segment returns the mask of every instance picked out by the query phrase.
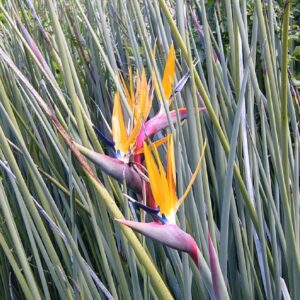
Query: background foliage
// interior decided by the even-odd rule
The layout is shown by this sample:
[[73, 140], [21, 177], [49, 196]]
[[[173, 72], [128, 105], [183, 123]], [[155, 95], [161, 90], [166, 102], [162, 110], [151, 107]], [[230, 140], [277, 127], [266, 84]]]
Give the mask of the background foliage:
[[[211, 277], [207, 233], [209, 229], [217, 254], [229, 296], [236, 299], [271, 298], [300, 299], [299, 208], [299, 75], [299, 9], [298, 1], [186, 1], [145, 0], [141, 1], [47, 0], [2, 0], [0, 7], [0, 150], [1, 177], [0, 190], [0, 288], [4, 299], [74, 299], [124, 298], [147, 299], [226, 297], [217, 293], [216, 278]], [[177, 81], [190, 71], [190, 79], [172, 105], [173, 109], [184, 106], [189, 110], [186, 122], [174, 125], [178, 189], [178, 195], [182, 194], [197, 163], [205, 138], [208, 143], [203, 166], [191, 192], [179, 212], [177, 222], [180, 227], [193, 235], [203, 255], [203, 265], [208, 266], [207, 281], [184, 252], [180, 253], [134, 233], [115, 222], [114, 218], [146, 217], [128, 204], [122, 193], [132, 193], [91, 164], [91, 169], [96, 170], [100, 181], [90, 177], [51, 119], [54, 114], [66, 132], [77, 142], [98, 152], [110, 154], [108, 150], [97, 138], [91, 126], [95, 124], [109, 137], [114, 93], [118, 89], [122, 94], [119, 73], [128, 81], [129, 66], [136, 74], [145, 67], [148, 79], [153, 68], [161, 75], [171, 42], [175, 45], [177, 61]], [[150, 116], [157, 112], [159, 105], [155, 98]], [[155, 61], [151, 54], [156, 40], [157, 46]], [[198, 114], [198, 107], [206, 106], [205, 112]], [[167, 134], [161, 131], [156, 138]]]

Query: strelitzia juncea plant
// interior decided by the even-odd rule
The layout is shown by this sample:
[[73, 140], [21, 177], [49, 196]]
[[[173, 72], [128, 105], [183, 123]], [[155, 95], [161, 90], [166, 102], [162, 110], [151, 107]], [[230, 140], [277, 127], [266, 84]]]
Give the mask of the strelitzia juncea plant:
[[[99, 299], [104, 295], [99, 284], [106, 286], [113, 298], [156, 299], [196, 299], [251, 298], [300, 299], [299, 277], [299, 105], [297, 57], [298, 1], [267, 1], [268, 5], [255, 1], [185, 1], [146, 0], [116, 1], [27, 0], [23, 1], [7, 0], [0, 3], [0, 126], [2, 130], [0, 147], [1, 191], [11, 213], [2, 205], [0, 233], [0, 288], [4, 298], [30, 299], [30, 294], [47, 299], [53, 298], [68, 299], [72, 298]], [[200, 174], [193, 184], [193, 190], [177, 212], [175, 206], [163, 205], [172, 194], [178, 205], [196, 167], [206, 138], [207, 146]], [[176, 155], [176, 193], [170, 193], [168, 182], [168, 142], [167, 127], [171, 127]], [[183, 249], [183, 243], [176, 242], [169, 236], [181, 229], [188, 245], [193, 238], [200, 249], [197, 268], [185, 250], [169, 251], [169, 246]], [[114, 221], [116, 219], [146, 222], [136, 226], [151, 226], [154, 241]], [[122, 186], [102, 175], [103, 182], [77, 150], [84, 145], [83, 153], [97, 161], [103, 172], [117, 179]], [[160, 172], [156, 148], [167, 179], [155, 182], [150, 178], [149, 151]], [[139, 201], [132, 206], [121, 205], [122, 191]], [[101, 146], [93, 131], [92, 124], [96, 126], [103, 141]], [[199, 103], [205, 103], [207, 113], [199, 114]], [[11, 235], [11, 231], [18, 235], [23, 247]], [[44, 99], [49, 105], [49, 112], [40, 101]], [[241, 113], [238, 105], [241, 98], [244, 102]], [[14, 221], [13, 232], [6, 220]], [[45, 219], [42, 208], [52, 220]], [[103, 117], [99, 121], [97, 106]], [[133, 208], [145, 209], [146, 214]], [[244, 75], [249, 68], [249, 79]], [[157, 193], [155, 186], [163, 192]]]

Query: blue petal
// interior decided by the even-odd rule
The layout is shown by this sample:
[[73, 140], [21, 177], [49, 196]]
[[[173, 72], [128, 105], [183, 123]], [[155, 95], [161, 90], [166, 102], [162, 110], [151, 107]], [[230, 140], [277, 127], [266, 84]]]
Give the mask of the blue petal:
[[152, 216], [153, 219], [160, 222], [162, 224], [167, 224], [168, 222], [168, 221], [165, 215], [163, 213], [161, 217], [159, 214], [160, 212], [160, 208], [158, 207], [154, 209], [155, 208], [152, 208], [132, 199], [128, 198], [135, 206], [142, 209]]
[[106, 146], [110, 147], [114, 147], [115, 143], [110, 139], [103, 134], [94, 124], [93, 127], [93, 128], [98, 137], [103, 141]]
[[179, 93], [183, 88], [188, 80], [189, 80], [190, 76], [190, 72], [188, 71], [178, 82], [175, 86], [174, 89], [174, 94]]

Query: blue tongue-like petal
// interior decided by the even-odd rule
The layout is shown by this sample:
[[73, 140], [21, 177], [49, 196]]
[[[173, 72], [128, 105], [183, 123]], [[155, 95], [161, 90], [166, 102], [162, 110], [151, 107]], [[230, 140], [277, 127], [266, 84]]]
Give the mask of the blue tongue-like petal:
[[106, 146], [113, 148], [114, 148], [115, 144], [112, 140], [107, 137], [94, 125], [93, 124], [93, 128], [98, 137], [104, 142]]
[[183, 88], [189, 79], [190, 77], [190, 72], [188, 71], [178, 82], [174, 87], [174, 94], [179, 93]]
[[143, 204], [143, 203], [137, 201], [126, 195], [125, 195], [132, 204], [136, 207], [142, 209], [152, 216], [153, 219], [160, 222], [162, 224], [166, 224], [169, 222], [164, 214], [160, 215], [159, 216], [160, 210], [160, 208], [159, 207], [155, 208], [152, 208], [148, 206]]

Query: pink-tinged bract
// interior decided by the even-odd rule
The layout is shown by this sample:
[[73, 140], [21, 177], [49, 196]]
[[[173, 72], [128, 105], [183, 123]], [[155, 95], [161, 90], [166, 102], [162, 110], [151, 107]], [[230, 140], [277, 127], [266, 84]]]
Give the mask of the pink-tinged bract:
[[197, 266], [200, 267], [199, 262], [198, 247], [195, 241], [191, 235], [187, 233], [182, 230], [175, 224], [161, 224], [157, 222], [144, 223], [126, 220], [116, 220], [120, 223], [127, 226], [136, 231], [161, 243], [172, 248], [188, 253], [191, 257]]
[[78, 150], [102, 169], [101, 170], [115, 179], [121, 183], [125, 180], [127, 187], [133, 190], [139, 194], [143, 193], [142, 192], [142, 180], [138, 173], [128, 164], [122, 161], [103, 154], [98, 153], [83, 146], [76, 143]]

